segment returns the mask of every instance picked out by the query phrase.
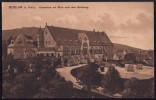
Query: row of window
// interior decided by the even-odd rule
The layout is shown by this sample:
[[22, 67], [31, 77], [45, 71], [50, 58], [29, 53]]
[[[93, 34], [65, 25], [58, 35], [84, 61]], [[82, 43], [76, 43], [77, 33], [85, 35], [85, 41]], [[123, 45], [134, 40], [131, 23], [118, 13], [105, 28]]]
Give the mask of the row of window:
[[103, 50], [101, 49], [91, 49], [90, 52], [92, 54], [102, 54], [103, 52]]
[[50, 41], [45, 41], [46, 44], [50, 44]]
[[77, 50], [76, 52], [72, 50], [71, 52], [69, 51], [64, 51], [64, 55], [72, 54], [73, 55], [79, 55], [80, 53], [81, 52]]
[[[102, 54], [103, 52], [103, 50], [101, 49], [92, 50], [92, 49], [88, 51], [87, 49], [83, 49], [82, 51], [83, 54], [87, 54], [88, 52], [92, 54]], [[75, 51], [75, 49], [71, 49], [71, 51], [64, 51], [64, 54], [69, 54], [69, 53], [73, 55], [75, 54], [78, 55], [81, 53], [81, 50], [80, 49], [76, 49]]]
[[33, 57], [33, 54], [26, 54], [26, 57]]
[[53, 57], [54, 55], [54, 53], [39, 53], [41, 54], [37, 54], [37, 56], [40, 56], [45, 57], [43, 56], [48, 57]]

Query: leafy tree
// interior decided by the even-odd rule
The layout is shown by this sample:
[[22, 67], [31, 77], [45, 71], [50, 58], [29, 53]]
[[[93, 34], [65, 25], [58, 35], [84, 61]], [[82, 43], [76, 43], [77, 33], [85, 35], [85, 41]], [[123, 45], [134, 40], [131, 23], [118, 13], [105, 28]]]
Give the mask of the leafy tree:
[[7, 45], [6, 40], [3, 40], [2, 43], [2, 57], [4, 57], [4, 59], [7, 55]]
[[129, 53], [125, 55], [124, 58], [126, 60], [134, 62], [136, 61], [136, 54], [134, 53]]
[[139, 89], [138, 91], [139, 84], [139, 80], [137, 78], [133, 77], [132, 78], [126, 81], [124, 85], [124, 89], [125, 88], [122, 94], [123, 96], [123, 98], [134, 98], [139, 97]]
[[147, 96], [151, 98], [154, 98], [154, 79], [152, 79], [152, 80], [147, 91]]
[[121, 91], [122, 87], [122, 81], [121, 77], [119, 73], [115, 68], [116, 67], [111, 66], [108, 68], [108, 72], [107, 70], [106, 75], [104, 75], [102, 79], [101, 86], [106, 90], [112, 93], [115, 93]]
[[59, 65], [61, 65], [61, 57], [58, 57], [54, 62], [53, 66], [56, 67]]
[[[3, 84], [2, 82], [3, 96], [5, 99], [6, 97], [13, 98], [25, 98], [38, 97], [36, 98], [42, 97], [46, 98], [61, 97], [72, 97], [72, 88], [73, 90], [72, 83], [70, 82], [68, 82], [56, 72], [55, 67], [50, 63], [48, 63], [41, 58], [40, 57], [36, 58], [29, 59], [24, 61], [19, 61], [13, 62], [15, 61], [12, 56], [10, 55], [9, 55], [10, 57], [9, 58], [4, 61], [6, 61], [5, 65], [11, 64], [12, 67], [22, 68], [22, 70], [18, 69], [19, 73], [16, 74], [12, 80], [11, 79], [8, 74], [9, 72], [4, 71], [6, 72], [3, 75]], [[35, 70], [32, 72], [30, 72], [24, 68], [29, 68], [30, 63], [31, 64], [34, 66], [32, 66]], [[65, 92], [62, 92], [63, 91]]]
[[99, 85], [101, 81], [101, 75], [98, 71], [98, 65], [94, 63], [91, 63], [86, 66], [82, 68], [84, 69], [81, 69], [81, 70], [77, 76], [77, 77], [80, 81], [83, 85], [84, 83], [84, 86], [89, 87], [95, 86], [99, 86]]

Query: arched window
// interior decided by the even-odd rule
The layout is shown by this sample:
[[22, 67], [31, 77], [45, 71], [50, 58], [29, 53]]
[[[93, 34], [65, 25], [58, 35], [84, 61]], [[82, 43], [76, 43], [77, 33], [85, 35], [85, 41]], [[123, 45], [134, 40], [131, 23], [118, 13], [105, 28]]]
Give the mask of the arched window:
[[91, 47], [90, 52], [92, 55], [94, 52], [94, 51], [93, 47]]
[[75, 49], [76, 48], [72, 47], [71, 52], [72, 55], [75, 54]]
[[69, 51], [70, 53], [70, 48], [68, 46], [64, 46], [63, 51], [64, 51], [64, 55], [68, 55]]
[[88, 49], [88, 45], [86, 41], [84, 44], [83, 42], [83, 53], [86, 54], [87, 54]]
[[103, 48], [101, 46], [100, 48], [100, 52], [102, 55], [103, 51]]
[[76, 54], [79, 55], [80, 53], [80, 48], [77, 47], [76, 50]]
[[86, 42], [88, 40], [86, 36], [84, 39]]

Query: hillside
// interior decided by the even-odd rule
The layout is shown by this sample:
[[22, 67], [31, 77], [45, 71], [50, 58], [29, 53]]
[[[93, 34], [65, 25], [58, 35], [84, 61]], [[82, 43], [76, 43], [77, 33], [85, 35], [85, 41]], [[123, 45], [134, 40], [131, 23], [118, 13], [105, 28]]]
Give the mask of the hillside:
[[129, 46], [121, 44], [113, 43], [113, 51], [115, 52], [121, 50], [130, 50], [135, 52], [139, 52], [139, 50], [144, 50], [142, 49], [141, 49]]
[[37, 38], [37, 34], [39, 30], [39, 29], [43, 30], [43, 28], [35, 27], [24, 27], [22, 28], [15, 29], [9, 30], [3, 30], [2, 33], [2, 40], [6, 40], [7, 41], [10, 37], [11, 39], [11, 37], [15, 39], [16, 37], [22, 33], [29, 36], [33, 36], [32, 37], [36, 42]]

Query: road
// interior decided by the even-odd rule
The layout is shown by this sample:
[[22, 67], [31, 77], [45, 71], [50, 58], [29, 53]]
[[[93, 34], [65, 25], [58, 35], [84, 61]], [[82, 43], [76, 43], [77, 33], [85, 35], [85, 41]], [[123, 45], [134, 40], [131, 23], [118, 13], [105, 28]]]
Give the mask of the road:
[[[77, 83], [77, 81], [75, 77], [71, 75], [71, 70], [85, 65], [87, 64], [80, 64], [80, 65], [69, 67], [57, 68], [56, 71], [60, 73], [60, 75], [64, 77], [66, 81], [71, 81], [73, 83], [73, 87], [78, 89], [82, 89], [84, 87], [80, 85]], [[108, 97], [113, 97], [111, 96], [110, 96], [98, 91], [97, 89], [91, 89], [90, 92], [92, 92]], [[88, 91], [90, 90], [85, 90]]]
[[69, 67], [57, 68], [56, 71], [60, 73], [60, 75], [64, 77], [66, 81], [71, 81], [72, 82], [74, 87], [80, 89], [82, 88], [82, 86], [78, 84], [76, 78], [75, 77], [71, 75], [71, 70], [85, 65], [87, 64], [80, 64], [80, 65]]

